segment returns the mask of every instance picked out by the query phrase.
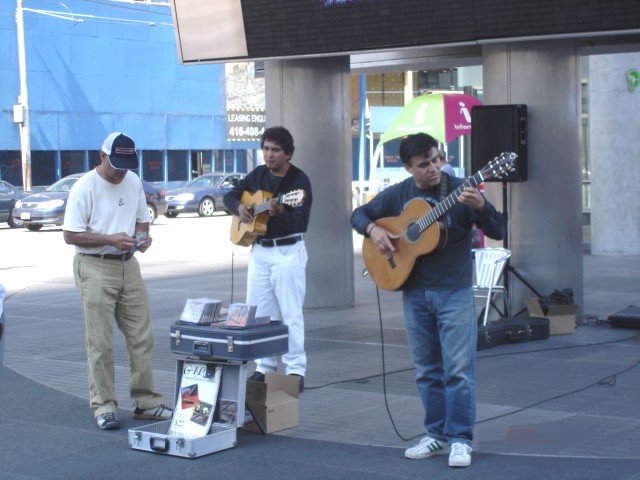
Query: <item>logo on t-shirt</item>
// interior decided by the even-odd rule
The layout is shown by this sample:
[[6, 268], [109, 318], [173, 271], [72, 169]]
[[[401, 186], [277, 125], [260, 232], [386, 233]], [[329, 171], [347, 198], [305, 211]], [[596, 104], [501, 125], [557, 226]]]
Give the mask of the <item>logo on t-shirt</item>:
[[124, 201], [122, 197], [121, 197], [119, 201], [119, 206], [123, 206], [124, 205]]

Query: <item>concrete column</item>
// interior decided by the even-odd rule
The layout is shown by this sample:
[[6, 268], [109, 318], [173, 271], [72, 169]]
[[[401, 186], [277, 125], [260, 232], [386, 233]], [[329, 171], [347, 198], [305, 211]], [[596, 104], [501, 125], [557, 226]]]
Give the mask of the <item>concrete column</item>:
[[306, 172], [312, 183], [314, 201], [306, 241], [309, 257], [307, 272], [307, 291], [304, 308], [352, 307], [354, 302], [354, 280], [353, 237], [349, 222], [352, 204], [351, 87], [349, 56], [324, 58], [265, 62], [266, 114], [267, 126], [281, 125], [289, 129], [293, 135], [296, 149], [291, 161]]
[[589, 166], [591, 174], [591, 253], [595, 255], [640, 255], [640, 199], [637, 186], [640, 175], [640, 140], [634, 134], [640, 108], [640, 88], [629, 88], [629, 71], [633, 69], [640, 70], [640, 53], [597, 55], [589, 57]]
[[[522, 277], [544, 296], [556, 289], [573, 288], [575, 303], [583, 304], [581, 171], [582, 157], [580, 142], [581, 131], [579, 57], [576, 44], [571, 40], [488, 45], [483, 48], [484, 104], [528, 104], [528, 180], [520, 183], [508, 183], [504, 203], [502, 184], [488, 184], [484, 187], [490, 199], [498, 208], [507, 209], [509, 217], [509, 247], [512, 251], [512, 265]], [[523, 299], [535, 295], [513, 275], [509, 275], [512, 304], [515, 312], [524, 307]]]

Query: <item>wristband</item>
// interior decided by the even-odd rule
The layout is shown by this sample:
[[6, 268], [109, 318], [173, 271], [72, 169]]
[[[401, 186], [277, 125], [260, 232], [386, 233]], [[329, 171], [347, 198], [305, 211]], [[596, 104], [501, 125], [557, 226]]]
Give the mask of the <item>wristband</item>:
[[374, 224], [369, 230], [367, 233], [367, 234], [369, 237], [371, 233], [374, 228], [378, 226], [379, 225]]

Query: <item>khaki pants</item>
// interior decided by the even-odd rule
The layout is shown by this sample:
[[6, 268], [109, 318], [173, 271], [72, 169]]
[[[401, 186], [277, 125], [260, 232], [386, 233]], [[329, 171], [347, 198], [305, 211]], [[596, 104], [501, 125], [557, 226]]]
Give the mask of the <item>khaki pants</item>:
[[90, 396], [90, 405], [96, 416], [106, 412], [116, 412], [114, 354], [113, 347], [114, 321], [124, 336], [130, 364], [130, 394], [136, 407], [144, 409], [151, 408], [163, 403], [163, 397], [153, 391], [153, 370], [152, 357], [154, 346], [154, 338], [151, 326], [147, 292], [140, 271], [139, 264], [135, 258], [126, 261], [103, 259], [80, 254], [74, 256], [74, 272], [75, 282], [80, 292], [85, 324], [85, 340], [88, 363], [88, 373]]

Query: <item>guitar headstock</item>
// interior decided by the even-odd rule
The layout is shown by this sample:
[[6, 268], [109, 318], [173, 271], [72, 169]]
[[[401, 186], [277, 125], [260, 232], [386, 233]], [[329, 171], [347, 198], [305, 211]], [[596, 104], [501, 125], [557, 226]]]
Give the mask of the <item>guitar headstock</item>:
[[518, 157], [514, 152], [504, 152], [497, 156], [484, 167], [480, 171], [484, 180], [491, 178], [500, 178], [505, 173], [514, 170], [514, 163]]
[[302, 205], [306, 197], [306, 194], [304, 190], [295, 190], [288, 193], [281, 195], [278, 199], [278, 203], [288, 205], [294, 207]]

